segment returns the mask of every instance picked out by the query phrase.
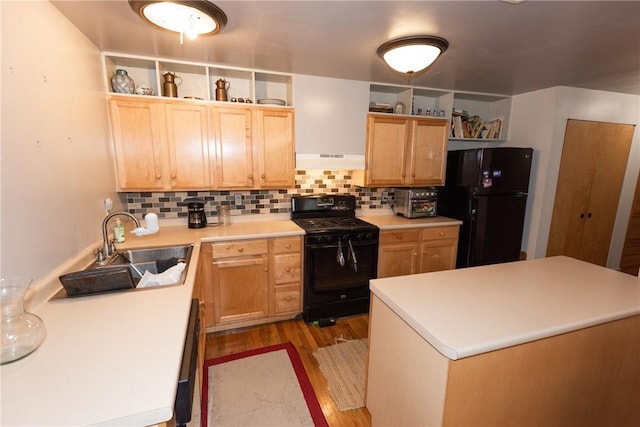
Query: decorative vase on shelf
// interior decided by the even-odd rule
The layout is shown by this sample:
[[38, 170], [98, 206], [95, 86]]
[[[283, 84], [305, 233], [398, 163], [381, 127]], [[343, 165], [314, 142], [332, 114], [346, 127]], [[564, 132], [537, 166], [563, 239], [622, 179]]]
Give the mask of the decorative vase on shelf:
[[0, 334], [1, 338], [0, 361], [2, 365], [18, 360], [34, 352], [42, 343], [46, 336], [46, 329], [42, 320], [37, 315], [24, 311], [24, 300], [27, 289], [31, 283], [31, 279], [20, 277], [0, 279]]
[[122, 69], [117, 69], [111, 79], [112, 88], [116, 93], [133, 94], [135, 90], [135, 85], [134, 81], [128, 74], [126, 70]]

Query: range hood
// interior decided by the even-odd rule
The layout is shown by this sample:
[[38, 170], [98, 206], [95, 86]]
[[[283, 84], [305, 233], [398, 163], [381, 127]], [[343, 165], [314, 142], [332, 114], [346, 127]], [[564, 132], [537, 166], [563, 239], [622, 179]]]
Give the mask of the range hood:
[[365, 166], [365, 155], [333, 154], [306, 154], [296, 153], [296, 169], [314, 169], [337, 170], [364, 170]]

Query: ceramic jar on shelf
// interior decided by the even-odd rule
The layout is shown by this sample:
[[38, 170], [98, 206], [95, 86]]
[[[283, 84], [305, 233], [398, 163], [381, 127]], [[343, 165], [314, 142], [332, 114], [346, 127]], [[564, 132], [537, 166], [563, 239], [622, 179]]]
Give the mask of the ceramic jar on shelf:
[[133, 79], [129, 76], [126, 70], [122, 69], [117, 69], [111, 79], [111, 83], [113, 91], [117, 93], [133, 94], [135, 90], [135, 83]]

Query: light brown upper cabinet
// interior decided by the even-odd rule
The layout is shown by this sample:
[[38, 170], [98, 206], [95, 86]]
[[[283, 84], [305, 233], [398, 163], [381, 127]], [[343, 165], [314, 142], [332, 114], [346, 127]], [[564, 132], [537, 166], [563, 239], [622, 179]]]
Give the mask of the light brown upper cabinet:
[[165, 111], [168, 153], [169, 155], [169, 167], [170, 189], [206, 189], [211, 187], [212, 183], [209, 151], [212, 147], [210, 140], [207, 109], [206, 105], [200, 104], [165, 102]]
[[367, 120], [365, 185], [372, 186], [403, 186], [426, 185], [444, 185], [444, 178], [447, 146], [448, 140], [448, 123], [447, 119], [398, 117], [382, 114], [369, 114]]
[[227, 107], [223, 108], [211, 107], [213, 125], [216, 143], [216, 184], [219, 189], [285, 188], [292, 187], [294, 179], [294, 138], [293, 111], [289, 109]]
[[295, 161], [294, 136], [294, 112], [290, 109], [268, 109], [254, 109], [253, 114], [253, 128], [254, 170], [258, 180], [253, 182], [260, 188], [288, 188], [294, 186], [294, 165]]
[[164, 117], [161, 104], [152, 100], [135, 100], [123, 98], [110, 98], [109, 103], [109, 109], [114, 147], [117, 184], [119, 190], [139, 189], [144, 190], [161, 190], [167, 188], [168, 170], [166, 163], [166, 152], [164, 144], [165, 137], [164, 130]]
[[116, 95], [109, 98], [109, 107], [114, 145], [118, 191], [150, 191], [176, 189], [181, 190], [286, 188], [294, 186], [294, 110], [269, 107], [208, 105], [203, 102], [176, 100], [143, 99]]
[[215, 136], [216, 156], [215, 168], [216, 184], [222, 188], [251, 188], [253, 184], [252, 132], [251, 119], [251, 110], [247, 108], [220, 107], [210, 109], [213, 132]]
[[614, 223], [634, 129], [634, 125], [630, 125], [574, 120], [568, 120], [566, 129], [546, 256], [564, 255], [603, 266], [606, 265]]

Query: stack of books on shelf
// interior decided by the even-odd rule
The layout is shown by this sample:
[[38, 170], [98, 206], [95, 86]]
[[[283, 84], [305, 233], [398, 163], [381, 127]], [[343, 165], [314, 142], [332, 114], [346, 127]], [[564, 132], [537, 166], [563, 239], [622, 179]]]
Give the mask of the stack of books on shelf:
[[370, 102], [369, 107], [369, 112], [378, 112], [389, 113], [393, 113], [393, 108], [390, 104], [386, 103], [380, 103]]
[[495, 118], [487, 122], [483, 121], [478, 115], [474, 115], [470, 116], [467, 111], [461, 110], [454, 110], [452, 114], [450, 137], [464, 139], [499, 139], [501, 134], [502, 124], [503, 118]]

